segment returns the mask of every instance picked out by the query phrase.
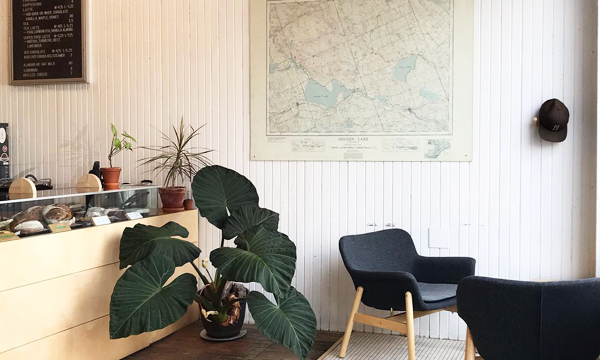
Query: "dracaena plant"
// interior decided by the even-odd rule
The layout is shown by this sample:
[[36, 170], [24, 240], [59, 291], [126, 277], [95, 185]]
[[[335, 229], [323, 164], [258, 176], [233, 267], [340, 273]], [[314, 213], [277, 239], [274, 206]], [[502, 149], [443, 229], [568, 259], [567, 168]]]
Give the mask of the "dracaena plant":
[[172, 126], [174, 137], [170, 137], [162, 131], [159, 131], [166, 145], [141, 148], [154, 152], [154, 156], [148, 157], [141, 160], [140, 166], [149, 165], [154, 165], [151, 171], [155, 176], [162, 172], [166, 172], [165, 181], [165, 187], [172, 187], [176, 186], [178, 182], [182, 183], [186, 180], [191, 181], [193, 177], [201, 167], [209, 166], [211, 163], [207, 156], [212, 150], [194, 147], [191, 146], [192, 141], [199, 135], [203, 126], [195, 128], [190, 125], [186, 126], [182, 118], [178, 127]]
[[121, 140], [119, 137], [118, 132], [114, 124], [111, 124], [111, 130], [113, 137], [111, 141], [111, 145], [108, 157], [109, 162], [111, 169], [113, 166], [112, 159], [118, 154], [122, 151], [125, 150], [133, 151], [132, 142], [136, 143], [138, 141], [130, 135], [125, 131], [121, 134]]
[[[160, 228], [139, 224], [124, 231], [120, 247], [120, 268], [129, 267], [117, 282], [111, 299], [110, 310], [110, 336], [114, 339], [161, 329], [173, 323], [185, 315], [189, 306], [195, 301], [201, 304], [202, 315], [225, 326], [231, 321], [231, 310], [246, 302], [259, 330], [268, 338], [293, 350], [298, 357], [305, 359], [313, 344], [316, 332], [316, 317], [307, 299], [291, 285], [296, 265], [296, 246], [286, 235], [278, 231], [279, 215], [273, 211], [259, 207], [259, 197], [255, 187], [248, 179], [234, 171], [220, 166], [208, 166], [195, 175], [192, 185], [195, 201], [201, 216], [222, 231], [221, 246], [210, 253], [210, 261], [216, 268], [215, 275], [206, 274], [194, 263], [200, 255], [200, 249], [191, 243], [174, 237], [188, 237], [188, 231], [180, 225], [171, 222]], [[228, 289], [232, 283], [258, 283], [268, 292], [274, 294], [275, 304], [260, 292], [252, 291], [244, 298], [232, 296]], [[199, 278], [191, 274], [182, 274], [167, 285], [167, 280], [172, 276], [177, 268], [188, 263], [192, 265]], [[208, 268], [207, 261], [203, 261], [204, 269]]]

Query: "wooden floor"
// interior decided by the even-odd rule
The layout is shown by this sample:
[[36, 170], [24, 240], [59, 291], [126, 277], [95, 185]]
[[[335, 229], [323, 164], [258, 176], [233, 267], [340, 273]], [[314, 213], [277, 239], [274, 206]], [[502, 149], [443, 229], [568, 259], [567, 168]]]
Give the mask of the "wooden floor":
[[[146, 348], [126, 358], [126, 360], [245, 360], [255, 359], [259, 360], [294, 360], [298, 359], [291, 350], [267, 340], [254, 326], [247, 325], [243, 328], [249, 331], [244, 338], [231, 342], [219, 343], [204, 341], [199, 335], [203, 328], [201, 322], [197, 322]], [[343, 333], [319, 331], [314, 345], [307, 359], [316, 360], [338, 340]]]

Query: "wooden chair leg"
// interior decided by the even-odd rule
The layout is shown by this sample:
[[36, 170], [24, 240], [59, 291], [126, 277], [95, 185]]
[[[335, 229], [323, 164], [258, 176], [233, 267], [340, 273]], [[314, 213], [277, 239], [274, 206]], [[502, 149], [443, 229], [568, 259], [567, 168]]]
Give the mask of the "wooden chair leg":
[[475, 354], [475, 347], [470, 330], [470, 329], [467, 328], [466, 347], [466, 349], [465, 360], [474, 360], [476, 359]]
[[415, 339], [414, 319], [413, 304], [412, 295], [409, 291], [405, 295], [406, 303], [405, 301], [406, 307], [406, 314], [407, 326], [408, 334], [407, 332], [408, 348], [408, 360], [416, 360]]
[[362, 287], [358, 287], [354, 301], [348, 321], [346, 330], [343, 339], [340, 351], [340, 357], [343, 358], [345, 357], [350, 339], [353, 329], [354, 323], [354, 319], [355, 315], [358, 311], [361, 301], [364, 289]]

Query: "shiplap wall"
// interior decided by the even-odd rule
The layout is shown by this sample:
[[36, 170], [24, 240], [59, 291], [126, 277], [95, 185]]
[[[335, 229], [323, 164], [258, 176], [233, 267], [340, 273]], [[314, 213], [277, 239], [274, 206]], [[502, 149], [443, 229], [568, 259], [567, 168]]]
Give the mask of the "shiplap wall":
[[[477, 274], [514, 279], [569, 279], [594, 275], [595, 184], [597, 37], [597, 0], [475, 0], [474, 162], [470, 163], [249, 162], [249, 81], [248, 0], [89, 0], [89, 84], [24, 87], [8, 87], [7, 31], [0, 31], [0, 122], [10, 122], [14, 173], [50, 177], [59, 185], [72, 184], [97, 159], [105, 161], [111, 122], [137, 136], [141, 145], [159, 144], [157, 128], [166, 131], [182, 117], [195, 126], [207, 125], [195, 145], [215, 149], [212, 160], [246, 174], [257, 185], [263, 206], [281, 212], [281, 227], [298, 245], [298, 264], [295, 285], [310, 299], [322, 329], [343, 330], [354, 292], [338, 254], [337, 240], [343, 235], [400, 227], [412, 233], [421, 254], [433, 256], [468, 255], [478, 259]], [[572, 111], [569, 140], [557, 146], [541, 142], [530, 121], [543, 101], [554, 96], [562, 99]], [[465, 328], [455, 315], [440, 314], [419, 320], [420, 334], [446, 338], [464, 337]], [[148, 154], [137, 150], [116, 161], [123, 166], [125, 181], [139, 181], [143, 176], [135, 161]], [[428, 228], [449, 228], [451, 236], [450, 249], [428, 249]], [[218, 232], [202, 222], [200, 243], [205, 255], [218, 244]], [[8, 0], [0, 0], [0, 24], [7, 24]], [[357, 330], [382, 331], [360, 325]]]
[[[600, 277], [600, 210], [600, 198], [598, 195], [598, 186], [600, 179], [600, 167], [596, 166], [596, 228], [596, 277]], [[596, 146], [596, 163], [598, 158], [600, 158], [600, 147]], [[600, 98], [597, 97], [597, 116], [600, 112]], [[596, 131], [596, 138], [598, 139], [600, 136], [600, 127], [597, 126]], [[598, 78], [597, 79], [597, 86], [600, 85], [600, 72], [597, 71]], [[600, 38], [600, 26], [599, 24], [598, 29], [598, 38]], [[600, 20], [600, 6], [598, 9], [598, 17]], [[598, 60], [598, 68], [600, 68], [600, 57], [596, 60]]]

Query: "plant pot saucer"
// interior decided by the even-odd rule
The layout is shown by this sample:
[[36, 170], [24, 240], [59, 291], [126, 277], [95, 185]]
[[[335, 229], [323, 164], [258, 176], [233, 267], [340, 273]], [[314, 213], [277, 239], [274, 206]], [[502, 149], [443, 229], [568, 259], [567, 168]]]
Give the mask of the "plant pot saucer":
[[228, 338], [215, 338], [208, 336], [206, 330], [202, 330], [201, 334], [200, 332], [200, 337], [208, 341], [219, 342], [224, 342], [231, 341], [239, 339], [243, 337], [247, 334], [247, 330], [241, 330], [239, 334], [236, 336]]
[[164, 213], [175, 213], [185, 211], [185, 209], [184, 207], [178, 208], [165, 208], [163, 207], [162, 209]]

